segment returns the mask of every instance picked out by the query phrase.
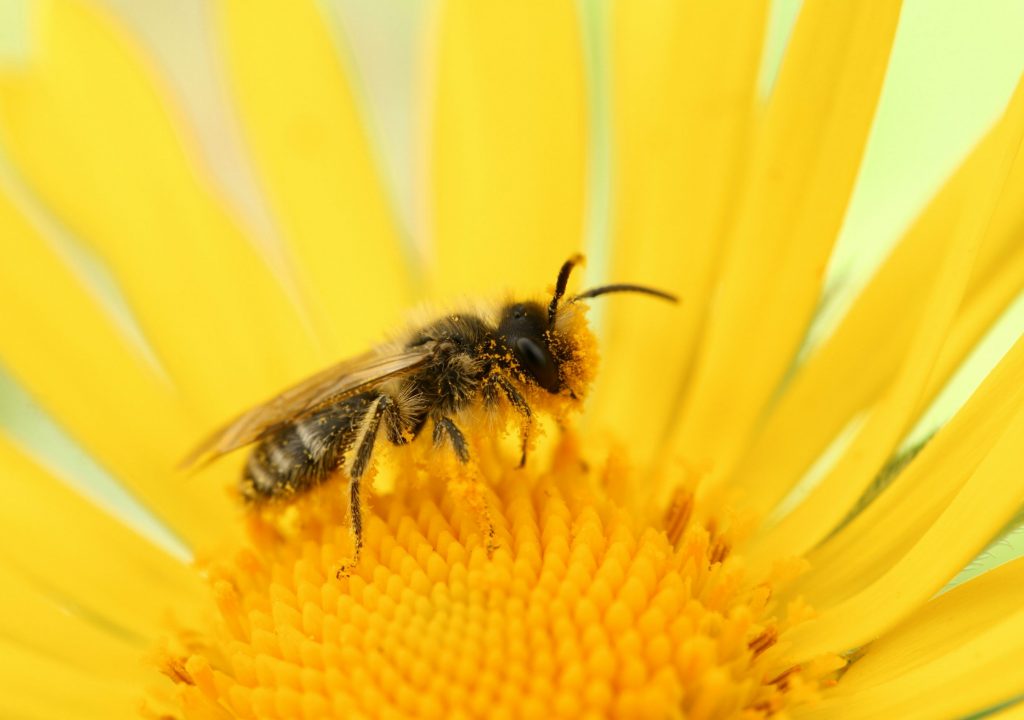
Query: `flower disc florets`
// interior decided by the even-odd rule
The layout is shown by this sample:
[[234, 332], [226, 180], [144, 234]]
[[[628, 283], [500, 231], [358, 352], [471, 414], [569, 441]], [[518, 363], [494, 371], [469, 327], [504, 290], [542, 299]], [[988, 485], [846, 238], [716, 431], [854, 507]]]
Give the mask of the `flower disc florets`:
[[768, 716], [813, 694], [817, 678], [836, 666], [828, 661], [804, 668], [788, 665], [776, 646], [780, 634], [802, 611], [781, 619], [772, 599], [774, 578], [746, 578], [723, 514], [709, 525], [697, 522], [692, 491], [681, 490], [666, 520], [644, 524], [610, 500], [605, 487], [623, 484], [625, 469], [613, 458], [602, 468], [587, 466], [571, 435], [564, 436], [543, 471], [518, 470], [497, 451], [479, 453], [479, 476], [433, 455], [405, 454], [397, 490], [372, 502], [362, 560], [352, 576], [338, 581], [333, 570], [350, 542], [338, 483], [330, 483], [298, 501], [283, 518], [252, 523], [252, 547], [238, 553], [234, 561], [209, 568], [219, 619], [204, 634], [189, 634], [184, 653], [164, 655], [164, 672], [175, 681], [180, 711], [187, 717], [305, 718], [336, 717], [691, 717]]

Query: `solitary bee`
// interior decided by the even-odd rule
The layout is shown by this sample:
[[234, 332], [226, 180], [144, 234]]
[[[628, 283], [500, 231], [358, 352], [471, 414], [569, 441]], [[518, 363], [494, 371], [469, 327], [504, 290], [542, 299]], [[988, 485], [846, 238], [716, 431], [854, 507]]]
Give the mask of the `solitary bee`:
[[464, 413], [479, 404], [492, 409], [505, 402], [522, 420], [522, 449], [520, 464], [524, 464], [534, 412], [528, 399], [556, 396], [577, 404], [589, 380], [583, 355], [592, 337], [576, 311], [576, 302], [614, 292], [644, 293], [675, 302], [674, 295], [639, 285], [615, 284], [596, 287], [562, 301], [572, 268], [583, 260], [575, 255], [560, 267], [552, 297], [546, 308], [537, 301], [515, 301], [504, 304], [492, 318], [478, 312], [449, 314], [423, 326], [408, 330], [401, 338], [334, 365], [238, 416], [199, 445], [185, 462], [186, 466], [205, 455], [212, 459], [246, 445], [256, 444], [246, 463], [240, 485], [241, 495], [254, 504], [292, 497], [318, 485], [341, 467], [348, 477], [354, 564], [358, 562], [363, 540], [359, 482], [368, 467], [379, 434], [395, 445], [410, 443], [429, 425], [436, 448], [448, 443], [461, 463], [470, 461], [469, 445], [458, 421]]

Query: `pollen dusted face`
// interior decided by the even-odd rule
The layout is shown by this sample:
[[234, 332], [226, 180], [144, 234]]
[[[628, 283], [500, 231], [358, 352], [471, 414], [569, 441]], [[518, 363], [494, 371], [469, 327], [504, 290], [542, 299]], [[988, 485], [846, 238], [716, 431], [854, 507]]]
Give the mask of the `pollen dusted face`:
[[559, 361], [552, 352], [549, 343], [553, 333], [548, 327], [545, 311], [540, 304], [533, 302], [518, 302], [505, 307], [502, 312], [498, 332], [514, 355], [520, 369], [528, 378], [550, 393], [559, 393], [563, 388]]

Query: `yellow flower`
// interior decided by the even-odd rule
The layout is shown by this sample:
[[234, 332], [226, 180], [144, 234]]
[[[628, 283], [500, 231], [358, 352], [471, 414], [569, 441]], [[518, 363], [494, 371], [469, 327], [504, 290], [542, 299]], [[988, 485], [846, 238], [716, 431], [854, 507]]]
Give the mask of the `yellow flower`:
[[[121, 25], [80, 0], [34, 2], [31, 58], [0, 73], [1, 358], [4, 366], [96, 461], [170, 530], [139, 520], [136, 501], [61, 477], [51, 459], [2, 436], [0, 714], [6, 717], [430, 717], [956, 717], [1016, 701], [1024, 642], [1024, 561], [1018, 560], [936, 595], [1014, 517], [1024, 498], [1018, 451], [1024, 441], [1024, 344], [1018, 341], [963, 406], [912, 458], [898, 454], [906, 433], [1024, 283], [1024, 161], [1017, 159], [1024, 119], [1024, 92], [1019, 87], [1005, 113], [915, 221], [827, 339], [800, 353], [863, 153], [899, 16], [899, 2], [805, 2], [768, 102], [756, 94], [767, 3], [616, 4], [602, 27], [608, 38], [609, 125], [594, 119], [595, 78], [574, 2], [438, 2], [427, 25], [411, 235], [406, 243], [333, 37], [314, 3], [225, 0], [214, 9], [218, 58], [233, 101], [220, 130], [239, 124], [245, 152], [231, 151], [232, 135], [190, 134], [197, 118], [175, 110], [176, 87]], [[425, 447], [379, 448], [362, 560], [347, 579], [333, 573], [351, 548], [341, 481], [327, 483], [279, 513], [250, 517], [231, 494], [243, 458], [229, 458], [195, 478], [175, 473], [174, 464], [211, 426], [323, 365], [372, 345], [414, 301], [502, 290], [539, 293], [587, 232], [596, 238], [606, 202], [612, 252], [591, 262], [593, 276], [642, 282], [680, 294], [677, 309], [624, 299], [603, 309], [599, 344], [604, 355], [580, 429], [551, 427], [523, 471], [483, 422], [470, 422], [471, 465]], [[587, 167], [611, 153], [611, 186]], [[252, 159], [230, 178], [216, 158]]]

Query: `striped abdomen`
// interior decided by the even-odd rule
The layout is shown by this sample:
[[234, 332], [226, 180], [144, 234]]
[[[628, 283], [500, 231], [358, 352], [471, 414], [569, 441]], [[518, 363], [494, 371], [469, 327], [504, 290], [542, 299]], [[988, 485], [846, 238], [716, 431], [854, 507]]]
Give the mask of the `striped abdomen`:
[[360, 425], [377, 394], [365, 393], [319, 410], [305, 418], [283, 426], [260, 442], [252, 452], [245, 467], [241, 489], [247, 499], [255, 501], [286, 497], [306, 491], [321, 482], [342, 464], [358, 433]]

